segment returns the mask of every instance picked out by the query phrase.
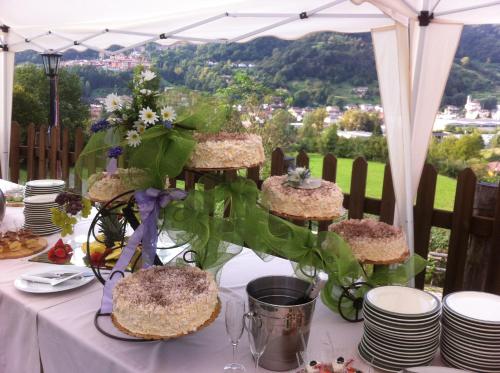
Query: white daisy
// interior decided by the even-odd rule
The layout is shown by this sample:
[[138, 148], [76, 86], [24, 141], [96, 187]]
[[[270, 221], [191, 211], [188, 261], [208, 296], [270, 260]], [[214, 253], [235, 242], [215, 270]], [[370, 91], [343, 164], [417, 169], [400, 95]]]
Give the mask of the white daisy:
[[152, 90], [146, 89], [141, 89], [140, 92], [141, 94], [146, 95], [150, 95], [154, 92]]
[[174, 109], [170, 106], [168, 106], [161, 109], [161, 117], [163, 121], [168, 121], [173, 122], [176, 118], [176, 113]]
[[143, 134], [146, 128], [145, 124], [139, 121], [135, 121], [133, 127], [139, 134]]
[[139, 113], [141, 121], [145, 124], [149, 124], [153, 125], [154, 123], [158, 121], [159, 118], [157, 114], [148, 106], [148, 107], [141, 109]]
[[121, 105], [122, 105], [122, 101], [121, 97], [115, 94], [109, 94], [105, 99], [105, 107], [107, 112], [113, 112], [120, 109]]
[[141, 138], [139, 134], [136, 130], [128, 130], [127, 133], [126, 139], [128, 143], [129, 146], [134, 147], [138, 147], [141, 142]]
[[149, 70], [146, 70], [141, 72], [141, 77], [143, 81], [149, 81], [155, 78], [156, 76], [156, 75], [153, 71]]

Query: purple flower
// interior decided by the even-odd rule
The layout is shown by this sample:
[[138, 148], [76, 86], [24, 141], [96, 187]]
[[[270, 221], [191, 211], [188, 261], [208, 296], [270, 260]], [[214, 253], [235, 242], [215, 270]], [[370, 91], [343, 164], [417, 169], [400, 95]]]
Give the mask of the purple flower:
[[104, 130], [108, 128], [110, 124], [106, 119], [104, 119], [92, 124], [91, 129], [90, 127], [91, 132], [96, 133], [100, 131]]
[[114, 147], [108, 150], [108, 157], [111, 158], [118, 158], [122, 153], [122, 147], [118, 146], [116, 147]]
[[173, 121], [168, 120], [164, 120], [163, 123], [164, 127], [168, 129], [171, 129], [173, 127], [172, 122]]

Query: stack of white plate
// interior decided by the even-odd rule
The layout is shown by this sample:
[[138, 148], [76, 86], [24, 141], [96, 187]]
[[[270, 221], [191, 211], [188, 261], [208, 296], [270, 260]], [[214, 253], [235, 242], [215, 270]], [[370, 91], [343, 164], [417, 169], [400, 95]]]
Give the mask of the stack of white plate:
[[59, 232], [61, 229], [53, 224], [51, 220], [51, 213], [50, 209], [54, 207], [59, 208], [59, 205], [54, 201], [58, 194], [44, 194], [40, 195], [32, 196], [24, 198], [25, 209], [24, 207], [24, 213], [25, 221], [24, 228], [31, 230], [34, 234], [42, 236], [44, 235], [48, 235]]
[[358, 347], [359, 354], [367, 363], [375, 367], [386, 371], [397, 372], [405, 368], [426, 365], [432, 361], [439, 346], [440, 324], [439, 320], [441, 307], [440, 302], [434, 295], [417, 289], [400, 286], [384, 286], [369, 290], [364, 299], [363, 309], [364, 317], [364, 335]]
[[454, 367], [483, 372], [500, 372], [500, 296], [482, 292], [464, 291], [450, 294], [443, 299], [442, 332], [441, 341], [441, 353], [445, 361]]
[[25, 197], [28, 197], [36, 195], [47, 194], [57, 194], [63, 191], [66, 183], [62, 180], [48, 179], [42, 179], [40, 180], [32, 180], [27, 182], [25, 188]]

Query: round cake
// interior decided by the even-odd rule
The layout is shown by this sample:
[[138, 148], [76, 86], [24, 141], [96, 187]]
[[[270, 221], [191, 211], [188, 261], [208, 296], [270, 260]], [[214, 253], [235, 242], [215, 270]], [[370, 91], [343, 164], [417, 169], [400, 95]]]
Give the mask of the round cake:
[[[140, 184], [144, 177], [144, 172], [138, 169], [128, 169], [118, 168], [115, 174], [109, 175], [105, 172], [98, 173], [94, 174], [89, 177], [89, 184], [88, 197], [92, 200], [99, 202], [106, 202], [125, 192], [140, 188]], [[119, 199], [126, 202], [130, 196], [130, 195], [126, 195]]]
[[230, 133], [202, 134], [199, 133], [194, 135], [197, 143], [186, 166], [187, 168], [204, 170], [233, 169], [247, 168], [261, 165], [265, 159], [261, 136], [252, 134]]
[[335, 183], [321, 180], [319, 187], [314, 189], [303, 189], [293, 187], [287, 184], [287, 175], [281, 176], [272, 176], [265, 180], [262, 185], [262, 189], [263, 195], [262, 200], [263, 204], [273, 212], [286, 217], [308, 220], [328, 220], [336, 218], [344, 214], [344, 210], [342, 206], [343, 200], [343, 195], [341, 190]]
[[369, 219], [351, 219], [329, 225], [329, 231], [335, 232], [340, 236], [349, 244], [354, 255], [361, 263], [382, 264], [388, 264], [399, 263], [405, 260], [409, 254], [409, 250], [402, 229], [382, 222]]
[[112, 320], [116, 327], [127, 334], [148, 339], [165, 339], [177, 337], [193, 332], [210, 323], [215, 319], [220, 310], [217, 285], [211, 274], [195, 267], [154, 266], [131, 274], [120, 280], [113, 290], [113, 305]]

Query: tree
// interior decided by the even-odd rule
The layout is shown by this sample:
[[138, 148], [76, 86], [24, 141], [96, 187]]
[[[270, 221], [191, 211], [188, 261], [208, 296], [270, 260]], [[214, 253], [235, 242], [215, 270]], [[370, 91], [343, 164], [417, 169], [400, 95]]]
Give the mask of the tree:
[[355, 109], [351, 109], [344, 113], [344, 114], [339, 122], [339, 127], [346, 130], [355, 131], [362, 131], [373, 132], [374, 128], [381, 125], [381, 121], [377, 113], [372, 113], [364, 112]]
[[319, 108], [305, 115], [302, 126], [299, 132], [299, 146], [303, 149], [307, 151], [318, 151], [320, 144], [320, 136], [324, 127], [324, 120], [328, 114], [324, 108]]
[[[48, 122], [49, 104], [49, 83], [42, 68], [32, 64], [26, 64], [16, 68], [13, 101], [13, 120], [19, 122], [22, 126], [26, 126], [30, 123], [43, 124]], [[82, 91], [82, 85], [79, 76], [65, 69], [61, 69], [59, 74], [58, 89], [60, 100], [60, 122], [61, 126], [73, 129], [79, 126], [83, 126], [89, 120], [89, 111], [87, 106], [81, 101]]]
[[497, 106], [497, 98], [493, 96], [492, 96], [481, 100], [480, 103], [481, 103], [481, 107], [486, 110], [496, 110]]
[[335, 153], [339, 137], [337, 133], [337, 126], [335, 125], [331, 125], [325, 130], [323, 132], [321, 136], [321, 142], [320, 147], [321, 151], [323, 154], [330, 153]]
[[270, 158], [271, 153], [276, 147], [287, 148], [296, 142], [296, 129], [290, 125], [294, 118], [285, 110], [275, 110], [271, 119], [267, 121], [258, 133], [261, 135], [266, 154], [266, 158]]

